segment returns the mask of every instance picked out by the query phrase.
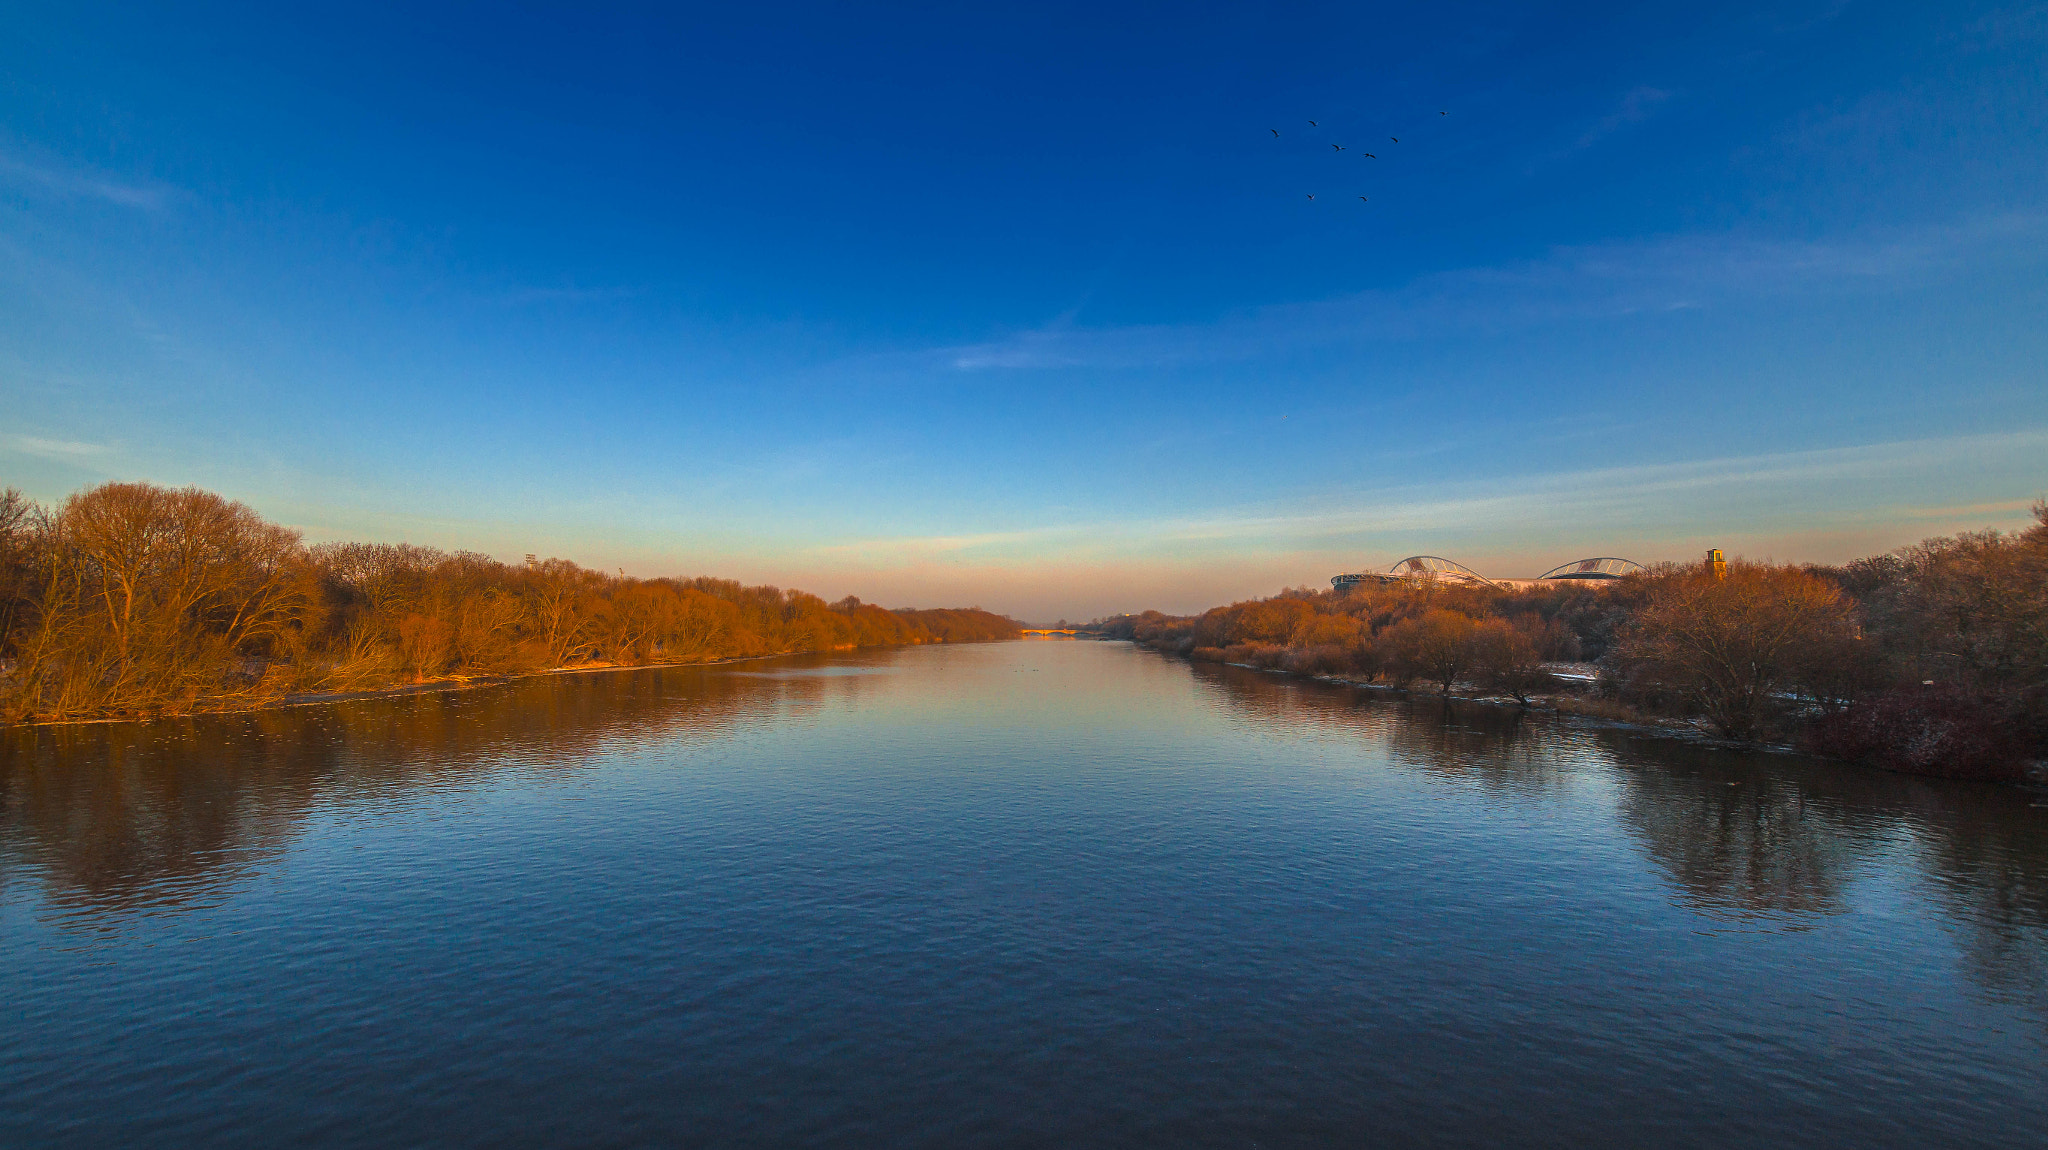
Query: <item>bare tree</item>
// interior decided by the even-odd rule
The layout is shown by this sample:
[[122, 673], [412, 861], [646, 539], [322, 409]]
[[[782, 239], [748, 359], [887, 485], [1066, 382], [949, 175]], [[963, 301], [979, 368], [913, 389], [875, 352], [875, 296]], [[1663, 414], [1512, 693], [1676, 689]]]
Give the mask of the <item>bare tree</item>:
[[1405, 677], [1420, 678], [1438, 685], [1442, 694], [1448, 694], [1457, 681], [1471, 670], [1475, 654], [1475, 623], [1470, 617], [1461, 612], [1444, 608], [1432, 608], [1418, 618], [1404, 620], [1388, 628], [1383, 634], [1390, 661]]
[[1473, 662], [1484, 681], [1492, 688], [1506, 692], [1526, 707], [1533, 693], [1552, 680], [1543, 669], [1542, 653], [1532, 627], [1523, 623], [1496, 618], [1483, 620], [1475, 624], [1472, 640]]
[[591, 592], [602, 586], [603, 577], [562, 559], [534, 560], [530, 556], [524, 570], [523, 590], [533, 622], [550, 666], [563, 666], [584, 642], [592, 625], [585, 603]]
[[1684, 692], [1726, 737], [1753, 738], [1814, 647], [1841, 636], [1852, 624], [1851, 606], [1834, 587], [1798, 569], [1735, 561], [1728, 565], [1725, 578], [1715, 578], [1695, 569], [1667, 567], [1644, 577], [1643, 605], [1628, 626], [1618, 655], [1639, 673]]
[[34, 603], [33, 589], [44, 516], [41, 510], [17, 489], [11, 487], [0, 492], [0, 659], [9, 658], [14, 650], [17, 626], [23, 622]]

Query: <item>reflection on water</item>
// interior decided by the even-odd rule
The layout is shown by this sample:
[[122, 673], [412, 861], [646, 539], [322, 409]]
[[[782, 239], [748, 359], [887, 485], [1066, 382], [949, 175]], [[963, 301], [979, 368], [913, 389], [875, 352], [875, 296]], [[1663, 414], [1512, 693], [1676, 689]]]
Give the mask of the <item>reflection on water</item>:
[[2017, 789], [1902, 778], [1787, 757], [1743, 754], [1511, 708], [1444, 702], [1158, 657], [1120, 644], [1063, 642], [936, 648], [535, 679], [500, 687], [172, 722], [43, 728], [0, 735], [0, 999], [17, 1005], [0, 1023], [0, 1141], [10, 1145], [595, 1141], [624, 1144], [1444, 1144], [2009, 1143], [2048, 1119], [2048, 811]]
[[1802, 916], [1840, 913], [1851, 878], [1876, 857], [1908, 845], [1926, 881], [1952, 909], [1954, 926], [1967, 942], [1971, 975], [1985, 985], [2048, 1005], [2048, 822], [2041, 797], [2003, 786], [1923, 780], [1773, 754], [1744, 753], [1498, 706], [1410, 697], [1372, 689], [1322, 684], [1236, 667], [1194, 664], [1190, 672], [1238, 712], [1279, 727], [1346, 731], [1386, 745], [1391, 759], [1425, 775], [1462, 778], [1505, 796], [1541, 794], [1583, 771], [1584, 750], [1598, 748], [1618, 791], [1615, 813], [1649, 860], [1671, 879], [1683, 903], [1707, 911], [1772, 915], [1798, 930]]
[[1857, 837], [1833, 806], [1766, 762], [1734, 779], [1726, 761], [1703, 761], [1679, 748], [1665, 748], [1663, 754], [1628, 774], [1619, 810], [1624, 823], [1640, 837], [1650, 857], [1668, 872], [1694, 906], [1769, 913], [1833, 913], [1843, 909], [1842, 893], [1857, 860]]
[[777, 714], [814, 709], [826, 689], [816, 680], [865, 669], [858, 666], [805, 666], [815, 656], [791, 659], [766, 677], [694, 669], [546, 676], [492, 688], [158, 722], [81, 724], [0, 731], [1, 884], [36, 874], [51, 905], [86, 910], [143, 909], [212, 898], [274, 857], [310, 812], [324, 804], [372, 804], [382, 795], [486, 785], [505, 772], [571, 772], [602, 751], [716, 734]]

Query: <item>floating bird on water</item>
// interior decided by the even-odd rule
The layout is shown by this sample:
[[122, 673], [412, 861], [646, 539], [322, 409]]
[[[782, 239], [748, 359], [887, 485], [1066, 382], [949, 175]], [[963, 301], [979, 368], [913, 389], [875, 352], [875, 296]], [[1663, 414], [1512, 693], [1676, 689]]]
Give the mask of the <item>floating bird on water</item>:
[[1447, 115], [1447, 111], [1441, 111], [1441, 109], [1439, 115]]

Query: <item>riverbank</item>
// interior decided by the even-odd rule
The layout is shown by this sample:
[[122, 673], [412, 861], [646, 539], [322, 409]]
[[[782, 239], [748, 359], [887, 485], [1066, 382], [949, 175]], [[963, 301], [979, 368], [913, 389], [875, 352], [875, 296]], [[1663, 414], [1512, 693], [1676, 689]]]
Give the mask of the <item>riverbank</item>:
[[[1642, 733], [1700, 747], [1795, 757], [1860, 767], [1872, 764], [1827, 754], [1787, 741], [1729, 738], [1712, 730], [1704, 719], [1650, 714], [1621, 701], [1562, 691], [1530, 694], [1526, 701], [1503, 694], [1474, 690], [1475, 684], [1460, 684], [1466, 689], [1441, 692], [1335, 674], [1304, 672], [1241, 662], [1193, 659], [1177, 652], [1134, 641], [1132, 646], [1194, 665], [1205, 661], [1255, 672], [1388, 694], [1415, 700], [1438, 700], [1561, 715], [1588, 726]], [[2019, 779], [1992, 780], [2033, 789], [2048, 788], [2048, 760], [2023, 760]], [[1877, 766], [1879, 770], [1911, 777], [1928, 777], [1924, 773]], [[1568, 680], [1574, 677], [1567, 673], [1556, 676]]]
[[1390, 578], [1319, 591], [1304, 587], [1179, 617], [1155, 611], [1098, 620], [1091, 628], [1198, 661], [1230, 663], [1357, 681], [1425, 684], [1445, 695], [1471, 684], [1521, 700], [1559, 694], [1549, 670], [1564, 662], [1597, 664], [1597, 674], [1583, 675], [1588, 712], [1737, 746], [1797, 745], [1802, 751], [1906, 774], [2012, 782], [2035, 778], [2048, 746], [2048, 502], [2030, 531], [1940, 539], [1838, 567], [1730, 561], [1703, 566], [1660, 564], [1627, 578], [1517, 589], [1478, 581]]
[[[358, 689], [293, 693], [249, 699], [237, 705], [210, 705], [142, 713], [25, 720], [0, 724], [0, 730], [145, 722], [205, 715], [235, 715], [287, 708], [430, 694], [450, 693], [504, 685], [541, 677], [689, 667], [701, 667], [754, 662], [796, 655], [839, 653], [863, 649], [880, 650], [928, 644], [918, 643], [872, 645], [866, 648], [848, 645], [699, 660], [626, 664], [622, 663], [590, 662], [517, 673], [446, 677], [424, 681]], [[967, 642], [996, 642], [1009, 640], [967, 640]]]
[[794, 652], [1018, 637], [1018, 622], [977, 607], [889, 609], [848, 596], [832, 602], [802, 591], [705, 576], [637, 578], [529, 555], [522, 564], [404, 544], [326, 542], [309, 548], [293, 530], [266, 522], [250, 508], [197, 489], [172, 490], [144, 483], [107, 483], [45, 508], [0, 491], [0, 724], [135, 718], [251, 709], [304, 697], [329, 698], [365, 690], [457, 689], [535, 672], [604, 665], [684, 664]]

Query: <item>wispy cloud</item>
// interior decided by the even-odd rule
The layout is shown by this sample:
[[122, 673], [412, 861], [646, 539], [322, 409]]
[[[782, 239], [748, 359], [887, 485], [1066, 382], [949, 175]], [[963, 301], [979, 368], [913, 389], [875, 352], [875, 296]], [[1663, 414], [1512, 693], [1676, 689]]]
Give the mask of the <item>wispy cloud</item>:
[[1432, 274], [1401, 287], [1247, 311], [1207, 324], [1087, 328], [1064, 324], [930, 353], [941, 365], [964, 371], [1158, 366], [1243, 359], [1308, 346], [1370, 340], [1403, 340], [1463, 332], [1501, 332], [1565, 321], [1650, 315], [1738, 301], [1892, 288], [1979, 265], [1986, 260], [2048, 256], [2048, 213], [2015, 212], [1835, 241], [1798, 241], [1727, 235], [1666, 237], [1640, 242], [1556, 248], [1540, 259]]
[[8, 435], [0, 438], [0, 446], [11, 452], [60, 461], [73, 461], [110, 454], [113, 449], [106, 445], [77, 441], [60, 440], [22, 435]]
[[630, 298], [638, 294], [635, 289], [618, 287], [602, 288], [580, 288], [576, 287], [544, 288], [516, 288], [491, 298], [500, 305], [514, 307], [554, 303], [606, 302]]
[[1056, 542], [1086, 534], [1091, 528], [1068, 526], [1055, 526], [1022, 530], [929, 536], [884, 538], [821, 546], [810, 549], [813, 554], [828, 557], [887, 556], [894, 559], [925, 558], [1028, 544]]
[[1572, 151], [1588, 149], [1623, 128], [1645, 121], [1673, 96], [1671, 92], [1653, 87], [1639, 86], [1624, 95], [1616, 108], [1593, 125], [1577, 140]]
[[1993, 516], [1999, 518], [2027, 518], [2037, 501], [2034, 497], [2008, 500], [1935, 507], [1913, 507], [1901, 509], [1903, 514], [1916, 518], [1939, 519], [1954, 519], [1978, 516]]
[[1927, 478], [1968, 463], [1981, 470], [2003, 462], [2022, 472], [2048, 449], [2048, 428], [1987, 435], [1907, 441], [1795, 452], [1750, 455], [1361, 491], [1317, 509], [1221, 508], [1211, 513], [1139, 520], [1048, 525], [985, 533], [867, 539], [817, 549], [817, 554], [898, 564], [1022, 555], [1077, 558], [1155, 552], [1331, 550], [1371, 546], [1374, 540], [1418, 538], [1498, 540], [1546, 531], [1576, 535], [1604, 532], [1639, 537], [1664, 531], [1669, 523], [1722, 511], [1733, 521], [1748, 521], [1771, 510], [1797, 507], [1805, 519], [1905, 520], [1995, 513], [2030, 505], [2031, 500], [1960, 505], [1932, 512], [1900, 502], [1886, 504], [1883, 492], [1902, 483], [1918, 492]]
[[124, 207], [148, 211], [159, 211], [167, 207], [173, 195], [173, 190], [164, 185], [123, 182], [95, 173], [48, 164], [39, 164], [0, 150], [0, 182], [37, 194], [59, 198], [92, 199]]

